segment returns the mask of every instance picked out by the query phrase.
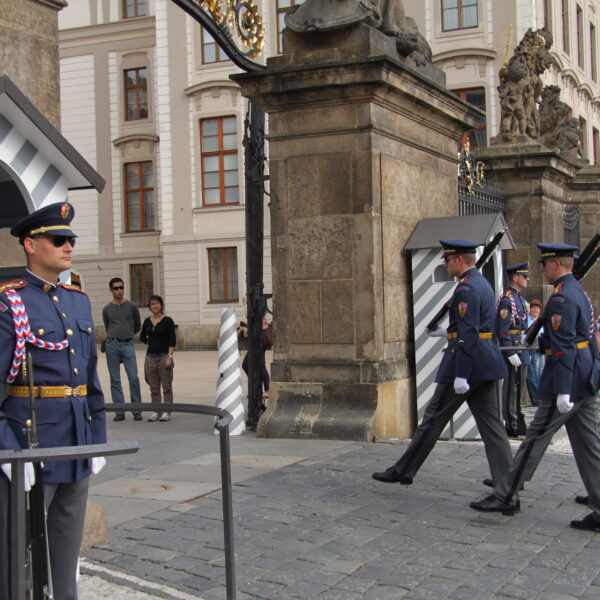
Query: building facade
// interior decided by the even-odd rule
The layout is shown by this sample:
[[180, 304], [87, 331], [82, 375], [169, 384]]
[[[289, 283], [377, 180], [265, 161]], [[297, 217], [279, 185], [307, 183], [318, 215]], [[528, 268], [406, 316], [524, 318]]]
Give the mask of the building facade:
[[[200, 25], [169, 0], [77, 0], [59, 13], [62, 131], [108, 181], [101, 195], [82, 190], [70, 196], [77, 209], [80, 240], [75, 267], [92, 302], [95, 321], [102, 336], [101, 308], [110, 298], [107, 281], [117, 276], [125, 280], [127, 296], [143, 307], [152, 293], [163, 295], [168, 313], [178, 323], [180, 348], [208, 348], [215, 347], [222, 307], [234, 307], [242, 317], [242, 299], [245, 293], [245, 239], [243, 135], [247, 103], [228, 76], [238, 70]], [[258, 2], [266, 31], [272, 32], [265, 42], [264, 56], [278, 52], [277, 24], [293, 0]], [[265, 237], [264, 250], [265, 292], [271, 292], [269, 210], [265, 209]]]

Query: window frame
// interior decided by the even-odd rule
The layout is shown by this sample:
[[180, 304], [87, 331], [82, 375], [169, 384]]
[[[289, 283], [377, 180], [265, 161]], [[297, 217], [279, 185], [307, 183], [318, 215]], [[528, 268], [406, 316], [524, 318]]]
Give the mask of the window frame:
[[[446, 27], [445, 14], [447, 10], [454, 10], [454, 8], [446, 9], [444, 5], [445, 0], [440, 0], [441, 20], [442, 32], [448, 32], [459, 31], [469, 29], [475, 29], [479, 27], [479, 0], [474, 0], [475, 3], [476, 21], [475, 25], [463, 26], [463, 0], [456, 0], [457, 4], [456, 11], [458, 12], [457, 16], [458, 26], [450, 28]], [[467, 5], [470, 7], [474, 5]]]
[[[239, 302], [239, 283], [238, 270], [239, 266], [238, 257], [238, 250], [237, 246], [221, 246], [213, 248], [207, 248], [208, 274], [209, 281], [208, 292], [208, 302], [212, 304], [235, 303]], [[213, 253], [221, 253], [221, 261], [220, 266], [223, 278], [223, 288], [224, 298], [213, 298], [213, 279], [211, 258]], [[235, 257], [236, 261], [235, 266], [236, 279], [235, 284], [237, 287], [237, 296], [233, 297], [229, 297], [229, 283], [227, 276], [228, 265], [227, 262], [227, 250], [235, 250]]]
[[[131, 295], [131, 301], [135, 303], [138, 307], [147, 306], [149, 297], [154, 294], [154, 265], [151, 261], [150, 263], [129, 263], [129, 272]], [[142, 296], [140, 303], [136, 297], [136, 285], [135, 283], [137, 279], [134, 275], [134, 272], [137, 267], [141, 267], [141, 294]], [[149, 268], [150, 274], [150, 285], [148, 290], [145, 284], [147, 283], [146, 272], [147, 268]]]
[[[122, 8], [122, 13], [123, 19], [137, 18], [139, 17], [148, 16], [148, 0], [133, 0], [134, 6], [134, 10], [135, 14], [130, 16], [127, 15], [127, 4], [128, 0], [122, 0], [121, 4]], [[142, 1], [144, 6], [144, 13], [142, 14], [139, 13], [139, 8]]]
[[543, 8], [544, 12], [544, 27], [553, 33], [553, 13], [552, 15], [553, 7], [552, 0], [544, 0]]
[[[484, 123], [480, 123], [475, 127], [468, 130], [464, 133], [461, 142], [464, 147], [465, 142], [471, 131], [484, 131], [486, 138], [486, 145], [488, 140], [487, 131], [487, 111], [485, 110], [487, 106], [487, 97], [486, 88], [482, 86], [478, 86], [476, 87], [448, 90], [459, 97], [464, 101], [476, 107], [476, 105], [469, 103], [467, 99], [467, 93], [475, 91], [483, 91], [484, 97], [484, 105], [485, 121]], [[485, 145], [481, 146], [472, 144], [470, 149], [485, 147]]]
[[[219, 63], [226, 62], [229, 58], [222, 50], [219, 44], [211, 37], [213, 40], [212, 44], [214, 44], [215, 48], [215, 52], [216, 60], [208, 62], [205, 59], [205, 46], [210, 44], [205, 44], [204, 39], [205, 34], [211, 35], [203, 26], [200, 29], [201, 63], [203, 65], [214, 65]], [[221, 57], [221, 53], [223, 54], [224, 58]]]
[[591, 78], [593, 82], [597, 82], [597, 38], [596, 27], [594, 23], [590, 21], [590, 25], [589, 29], [590, 33], [590, 72]]
[[[143, 161], [136, 161], [123, 163], [124, 195], [125, 229], [125, 233], [140, 233], [150, 231], [156, 231], [156, 217], [155, 192], [156, 188], [155, 185], [147, 188], [143, 187], [143, 164], [150, 164], [152, 167], [152, 175], [154, 183], [155, 181], [155, 172], [154, 165], [152, 160], [147, 160]], [[138, 193], [140, 212], [140, 219], [141, 229], [131, 229], [129, 223], [129, 193]], [[154, 223], [152, 228], [144, 227], [144, 192], [152, 192], [153, 215]], [[140, 187], [133, 189], [129, 189], [128, 184], [127, 168], [132, 165], [138, 165], [138, 182]]]
[[562, 0], [561, 6], [562, 28], [562, 38], [563, 50], [566, 54], [570, 56], [570, 30], [569, 7], [569, 0]]
[[[123, 70], [124, 100], [124, 120], [127, 122], [146, 120], [149, 118], [149, 106], [150, 102], [148, 90], [148, 67], [144, 65], [139, 67], [125, 68]], [[129, 118], [129, 107], [128, 90], [136, 90], [136, 112], [137, 116], [133, 118]], [[146, 115], [141, 117], [140, 90], [145, 89], [146, 95]], [[136, 85], [132, 86], [128, 86], [127, 80], [128, 82], [127, 72], [136, 71]], [[142, 70], [146, 71], [145, 85], [139, 85], [139, 72]]]
[[[228, 114], [228, 115], [208, 117], [199, 120], [200, 148], [201, 185], [202, 193], [202, 208], [209, 208], [240, 205], [240, 193], [239, 168], [240, 165], [238, 143], [239, 145], [238, 120], [236, 114]], [[204, 159], [211, 156], [217, 156], [219, 160], [219, 188], [220, 203], [206, 203], [206, 193], [204, 163]], [[224, 157], [235, 155], [237, 164], [236, 168], [238, 180], [237, 185], [238, 194], [236, 202], [226, 202], [226, 195]], [[203, 147], [204, 139], [203, 128], [205, 122], [214, 120], [218, 120], [218, 143], [219, 149], [214, 151], [204, 151]], [[230, 118], [234, 118], [236, 126], [236, 145], [235, 149], [223, 150], [223, 121]], [[217, 189], [213, 187], [208, 189]]]
[[600, 156], [599, 154], [600, 150], [600, 134], [599, 130], [595, 127], [592, 128], [593, 152], [593, 164], [595, 165], [599, 164]]
[[577, 61], [578, 65], [581, 69], [585, 69], [584, 48], [584, 39], [585, 35], [584, 30], [584, 15], [582, 7], [578, 4], [576, 4], [576, 25], [577, 47]]

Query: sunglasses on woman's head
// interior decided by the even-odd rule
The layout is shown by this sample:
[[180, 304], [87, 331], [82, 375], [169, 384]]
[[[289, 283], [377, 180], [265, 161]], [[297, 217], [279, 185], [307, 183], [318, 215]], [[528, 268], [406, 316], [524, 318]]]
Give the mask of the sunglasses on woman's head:
[[75, 246], [76, 240], [75, 236], [55, 235], [45, 235], [43, 236], [34, 236], [33, 240], [34, 239], [46, 238], [46, 239], [50, 240], [55, 247], [58, 248], [62, 247], [65, 243], [69, 242], [72, 248]]

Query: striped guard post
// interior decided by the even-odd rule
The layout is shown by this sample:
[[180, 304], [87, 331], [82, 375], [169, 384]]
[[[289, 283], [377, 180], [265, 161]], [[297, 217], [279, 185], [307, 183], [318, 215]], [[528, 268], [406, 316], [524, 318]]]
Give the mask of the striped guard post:
[[[236, 328], [237, 322], [234, 310], [230, 308], [222, 308], [220, 334], [218, 346], [218, 371], [216, 401], [217, 407], [230, 413], [233, 418], [229, 428], [230, 435], [238, 435], [245, 432], [245, 415], [239, 357], [238, 341]], [[212, 433], [219, 434], [218, 430], [214, 428]]]

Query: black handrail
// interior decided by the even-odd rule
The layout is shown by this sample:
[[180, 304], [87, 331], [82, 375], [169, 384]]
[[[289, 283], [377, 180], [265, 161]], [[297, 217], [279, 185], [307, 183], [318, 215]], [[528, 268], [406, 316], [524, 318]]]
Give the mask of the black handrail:
[[233, 418], [230, 413], [215, 406], [178, 403], [167, 404], [161, 403], [107, 403], [105, 407], [107, 411], [118, 412], [128, 411], [133, 412], [149, 411], [154, 412], [178, 412], [213, 416], [219, 418], [214, 425], [219, 432], [220, 442], [221, 476], [223, 495], [224, 544], [226, 575], [226, 600], [236, 600], [235, 579], [234, 545], [233, 526], [233, 511], [229, 437], [229, 426]]

